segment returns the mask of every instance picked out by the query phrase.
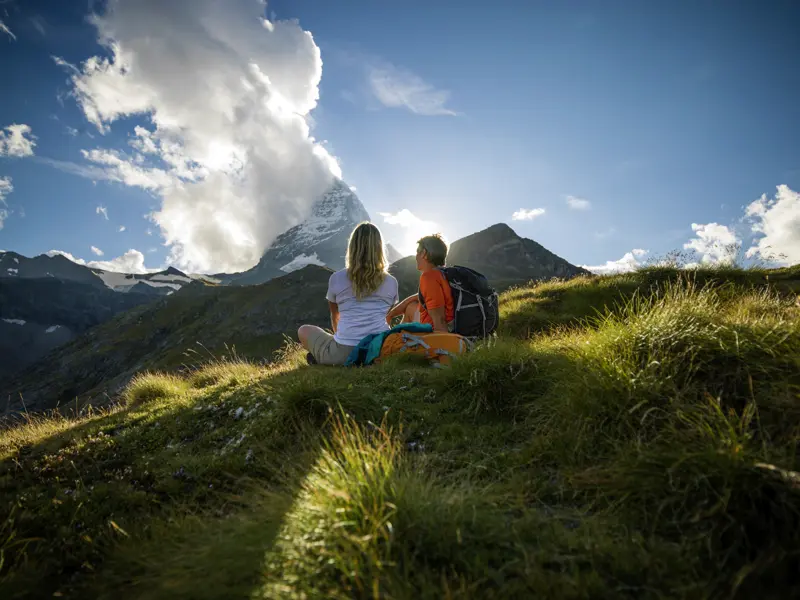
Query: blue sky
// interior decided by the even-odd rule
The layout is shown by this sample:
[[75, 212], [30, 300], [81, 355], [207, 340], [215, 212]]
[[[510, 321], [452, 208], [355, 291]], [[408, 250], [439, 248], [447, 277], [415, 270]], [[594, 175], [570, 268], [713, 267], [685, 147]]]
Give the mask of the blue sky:
[[[0, 173], [6, 180], [0, 248], [32, 255], [58, 248], [82, 259], [111, 261], [135, 248], [151, 269], [169, 262], [191, 270], [244, 269], [294, 214], [286, 198], [312, 194], [324, 168], [310, 163], [309, 138], [332, 157], [388, 239], [407, 250], [415, 237], [433, 227], [452, 240], [501, 221], [576, 264], [620, 269], [685, 246], [698, 262], [724, 259], [718, 245], [735, 242], [756, 257], [782, 253], [784, 262], [800, 262], [800, 105], [797, 101], [800, 5], [793, 2], [659, 2], [506, 2], [470, 9], [456, 1], [390, 3], [369, 1], [275, 0], [265, 11], [275, 29], [249, 27], [262, 11], [253, 0], [176, 2], [169, 11], [156, 1], [119, 0], [108, 15], [102, 2], [93, 3], [105, 24], [90, 24], [88, 3], [33, 0], [0, 4], [0, 61], [0, 127], [27, 124], [36, 144], [26, 152], [8, 129]], [[226, 107], [226, 78], [252, 59], [277, 90], [310, 127], [306, 138], [295, 121], [242, 109], [228, 131], [209, 125]], [[102, 28], [114, 40], [139, 71], [89, 74], [84, 60], [111, 56], [110, 46], [97, 43]], [[203, 187], [166, 191], [180, 165], [192, 184], [208, 176]], [[316, 47], [322, 55], [318, 102], [309, 109], [316, 88]], [[149, 138], [163, 135], [155, 152], [136, 155]], [[140, 256], [130, 254], [116, 265], [143, 268]], [[202, 103], [182, 112], [200, 93], [210, 98], [205, 116]], [[285, 173], [276, 169], [274, 156], [291, 156]], [[239, 37], [246, 41], [230, 52], [220, 47]], [[163, 54], [148, 57], [145, 38]]]

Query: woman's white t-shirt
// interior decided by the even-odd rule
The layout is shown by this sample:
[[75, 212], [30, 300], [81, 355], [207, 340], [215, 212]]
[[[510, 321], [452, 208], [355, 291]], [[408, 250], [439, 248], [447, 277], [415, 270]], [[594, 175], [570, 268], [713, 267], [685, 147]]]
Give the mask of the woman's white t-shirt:
[[385, 319], [389, 309], [398, 302], [398, 282], [393, 276], [387, 273], [381, 286], [371, 295], [360, 300], [356, 299], [346, 268], [335, 273], [330, 276], [327, 294], [328, 301], [336, 303], [340, 313], [337, 331], [334, 336], [335, 341], [342, 345], [355, 346], [365, 337], [371, 334], [379, 333], [390, 329]]

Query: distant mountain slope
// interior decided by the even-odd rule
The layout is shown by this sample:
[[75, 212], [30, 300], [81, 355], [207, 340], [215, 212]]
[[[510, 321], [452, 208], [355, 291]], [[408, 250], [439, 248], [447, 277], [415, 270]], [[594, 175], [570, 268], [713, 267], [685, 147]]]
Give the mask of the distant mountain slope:
[[390, 265], [391, 264], [403, 258], [403, 256], [392, 244], [388, 243], [386, 245], [386, 257]]
[[15, 252], [0, 252], [0, 280], [18, 279], [52, 279], [86, 284], [98, 288], [102, 288], [125, 293], [132, 291], [156, 295], [167, 295], [196, 279], [204, 279], [204, 276], [190, 276], [172, 267], [162, 271], [139, 274], [124, 273], [94, 268], [76, 263], [60, 254], [45, 254], [29, 258]]
[[11, 375], [92, 327], [106, 321], [119, 313], [153, 300], [153, 295], [137, 293], [119, 294], [102, 285], [90, 284], [50, 277], [36, 279], [28, 278], [0, 278], [0, 378]]
[[188, 350], [199, 351], [202, 357], [208, 358], [207, 350], [217, 355], [225, 353], [225, 344], [234, 345], [240, 355], [253, 359], [269, 359], [282, 342], [284, 333], [294, 332], [299, 325], [306, 323], [329, 326], [329, 313], [324, 297], [331, 270], [311, 265], [262, 285], [241, 287], [209, 286], [196, 282], [169, 296], [135, 308], [89, 331], [85, 335], [58, 349], [15, 377], [0, 382], [0, 398], [11, 398], [10, 410], [21, 410], [20, 393], [29, 410], [43, 410], [61, 404], [89, 401], [100, 404], [109, 401], [136, 371], [151, 369], [172, 369], [199, 361], [198, 357], [185, 354]]
[[[450, 246], [447, 261], [448, 265], [456, 264], [472, 268], [486, 275], [494, 286], [501, 290], [517, 284], [535, 280], [554, 278], [569, 278], [579, 275], [591, 274], [586, 270], [572, 264], [551, 252], [533, 240], [521, 237], [509, 226], [501, 223], [455, 241]], [[408, 295], [416, 292], [419, 275], [414, 257], [405, 257], [393, 264], [389, 271], [399, 280], [401, 295]]]
[[0, 279], [7, 278], [26, 279], [49, 278], [86, 284], [98, 287], [106, 287], [103, 282], [92, 269], [78, 264], [59, 254], [52, 256], [44, 254], [31, 258], [11, 251], [0, 253]]
[[248, 271], [236, 274], [221, 274], [212, 276], [224, 283], [235, 285], [253, 285], [263, 283], [273, 278], [281, 276], [310, 264], [324, 266], [337, 270], [344, 267], [347, 244], [353, 228], [359, 223], [370, 219], [369, 215], [354, 192], [342, 180], [336, 180], [330, 190], [314, 204], [311, 215], [302, 223], [282, 233], [267, 250], [257, 265]]

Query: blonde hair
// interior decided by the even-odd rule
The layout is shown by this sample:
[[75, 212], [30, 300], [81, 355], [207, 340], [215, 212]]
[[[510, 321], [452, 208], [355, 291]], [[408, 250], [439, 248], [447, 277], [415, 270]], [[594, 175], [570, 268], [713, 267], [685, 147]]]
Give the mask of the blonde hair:
[[354, 293], [357, 299], [361, 299], [370, 295], [378, 289], [385, 279], [387, 265], [382, 238], [380, 231], [373, 223], [363, 222], [355, 227], [349, 239], [346, 260], [347, 275], [351, 282]]

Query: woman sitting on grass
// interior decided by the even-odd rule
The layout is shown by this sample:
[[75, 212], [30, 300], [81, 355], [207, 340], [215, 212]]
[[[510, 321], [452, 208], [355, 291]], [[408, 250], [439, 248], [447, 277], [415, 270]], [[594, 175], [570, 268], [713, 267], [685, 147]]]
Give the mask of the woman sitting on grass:
[[346, 268], [331, 275], [328, 286], [327, 297], [330, 310], [333, 335], [316, 326], [304, 325], [298, 329], [299, 342], [309, 351], [308, 362], [331, 365], [344, 364], [352, 350], [366, 336], [389, 330], [386, 318], [388, 310], [398, 302], [398, 281], [386, 271], [387, 265], [381, 233], [376, 226], [367, 221], [358, 225], [351, 234], [348, 245], [346, 259]]

